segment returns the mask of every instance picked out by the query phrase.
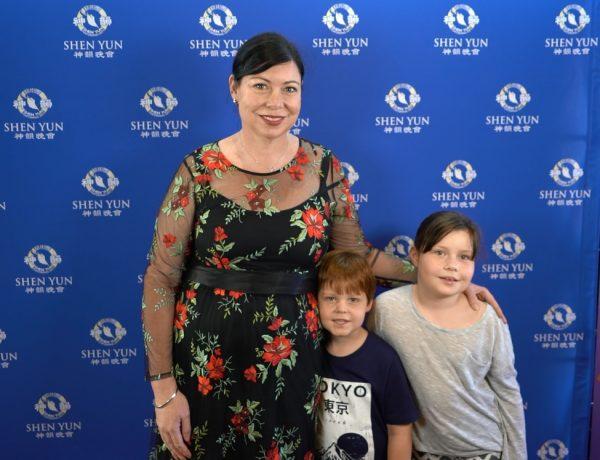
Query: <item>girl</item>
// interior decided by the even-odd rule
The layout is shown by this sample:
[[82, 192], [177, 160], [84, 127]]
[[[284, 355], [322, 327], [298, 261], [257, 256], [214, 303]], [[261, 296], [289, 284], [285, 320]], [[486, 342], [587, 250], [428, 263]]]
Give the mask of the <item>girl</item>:
[[413, 426], [413, 459], [426, 460], [451, 459], [520, 460], [527, 459], [523, 405], [514, 365], [514, 354], [508, 327], [500, 321], [489, 305], [479, 311], [471, 309], [462, 291], [471, 281], [480, 238], [476, 225], [467, 217], [455, 212], [437, 212], [426, 218], [419, 227], [410, 257], [417, 270], [417, 284], [390, 290], [377, 297], [372, 324], [375, 332], [396, 348], [401, 358], [416, 395], [423, 418]]

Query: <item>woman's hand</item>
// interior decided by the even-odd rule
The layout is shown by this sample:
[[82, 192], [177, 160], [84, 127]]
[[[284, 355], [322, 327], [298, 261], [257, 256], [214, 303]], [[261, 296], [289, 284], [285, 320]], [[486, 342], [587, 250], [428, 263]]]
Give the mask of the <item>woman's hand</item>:
[[499, 318], [505, 323], [507, 323], [507, 320], [502, 310], [497, 302], [494, 297], [487, 288], [471, 283], [465, 291], [465, 294], [471, 307], [476, 310], [483, 306], [482, 301], [490, 304], [496, 313]]
[[[191, 434], [190, 411], [188, 402], [186, 398], [181, 392], [177, 392], [177, 394], [173, 400], [163, 407], [155, 409], [156, 418], [156, 422], [161, 438], [171, 453], [175, 460], [183, 460], [191, 458], [191, 453], [189, 448], [185, 445], [191, 443]], [[173, 378], [152, 382], [156, 403], [161, 404], [168, 399], [176, 389], [176, 384]]]

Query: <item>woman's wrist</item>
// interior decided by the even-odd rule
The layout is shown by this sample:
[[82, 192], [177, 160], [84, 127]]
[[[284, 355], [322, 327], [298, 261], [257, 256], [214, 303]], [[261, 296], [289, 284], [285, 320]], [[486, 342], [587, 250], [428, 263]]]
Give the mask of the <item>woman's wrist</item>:
[[152, 389], [154, 394], [154, 398], [158, 405], [163, 402], [173, 394], [177, 390], [177, 385], [174, 377], [168, 377], [163, 379], [154, 381], [151, 382]]

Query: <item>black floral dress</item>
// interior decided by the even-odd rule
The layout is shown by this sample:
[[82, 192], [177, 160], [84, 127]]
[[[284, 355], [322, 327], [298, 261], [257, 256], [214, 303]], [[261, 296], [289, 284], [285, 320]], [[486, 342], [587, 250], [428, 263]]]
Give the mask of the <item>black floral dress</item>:
[[[317, 403], [321, 357], [320, 343], [322, 335], [314, 286], [289, 293], [268, 292], [273, 278], [281, 274], [310, 279], [323, 254], [331, 247], [353, 248], [371, 257], [379, 275], [397, 279], [406, 278], [406, 266], [386, 256], [380, 257], [365, 244], [356, 215], [349, 187], [339, 162], [326, 148], [301, 139], [295, 158], [274, 173], [256, 173], [236, 167], [221, 152], [218, 143], [205, 145], [185, 158], [174, 177], [157, 218], [149, 265], [144, 278], [143, 323], [149, 376], [172, 372], [180, 389], [190, 404], [192, 432], [191, 451], [195, 459], [313, 459], [314, 420]], [[159, 436], [151, 453], [152, 458], [172, 458]], [[226, 282], [232, 275], [251, 275], [251, 282], [242, 289]]]

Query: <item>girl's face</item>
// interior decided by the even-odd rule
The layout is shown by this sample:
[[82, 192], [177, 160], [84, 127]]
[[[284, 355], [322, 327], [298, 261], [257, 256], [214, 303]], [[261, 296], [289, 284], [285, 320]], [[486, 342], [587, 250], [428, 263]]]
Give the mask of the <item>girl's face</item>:
[[297, 65], [291, 61], [273, 66], [261, 73], [245, 76], [237, 84], [231, 75], [229, 81], [231, 95], [238, 100], [238, 107], [243, 128], [251, 131], [256, 135], [269, 139], [273, 139], [287, 134], [295, 122], [299, 114], [301, 106], [301, 77]]
[[463, 292], [470, 283], [474, 272], [473, 248], [471, 238], [468, 232], [463, 229], [451, 232], [433, 246], [429, 252], [419, 253], [415, 248], [411, 248], [411, 260], [417, 268], [417, 282], [431, 294], [439, 298], [454, 296]]

